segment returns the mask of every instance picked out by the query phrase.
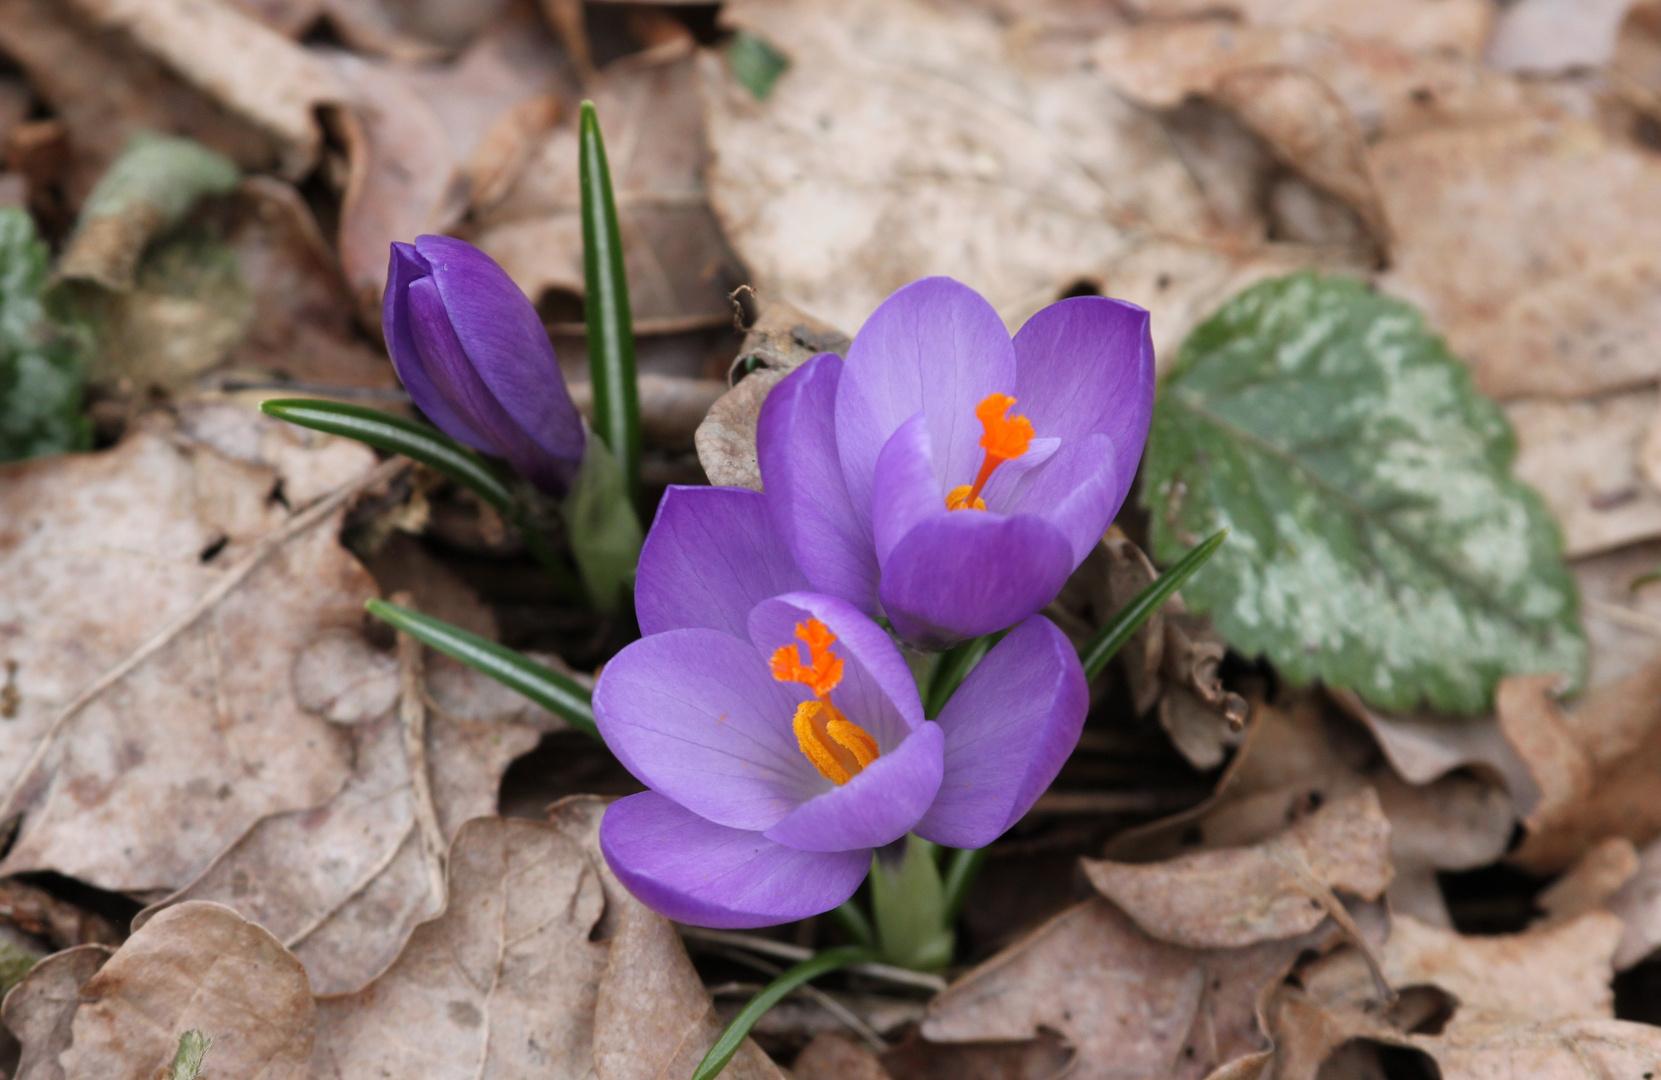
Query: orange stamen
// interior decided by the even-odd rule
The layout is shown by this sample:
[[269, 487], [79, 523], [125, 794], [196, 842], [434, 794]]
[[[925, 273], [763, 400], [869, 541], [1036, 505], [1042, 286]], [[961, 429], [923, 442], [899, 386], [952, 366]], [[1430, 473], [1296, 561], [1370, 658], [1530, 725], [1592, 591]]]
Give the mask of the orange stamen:
[[803, 701], [798, 707], [792, 724], [801, 751], [822, 775], [839, 785], [845, 783], [880, 755], [878, 744], [862, 727], [847, 720], [829, 700], [830, 691], [841, 681], [845, 662], [829, 650], [837, 638], [822, 622], [811, 618], [796, 626], [795, 636], [808, 647], [808, 664], [802, 664], [797, 646], [781, 646], [771, 657], [770, 668], [777, 681], [804, 683], [816, 696], [816, 700]]
[[985, 510], [985, 504], [980, 493], [998, 466], [1025, 454], [1035, 433], [1030, 420], [1023, 415], [1007, 415], [1017, 400], [1002, 393], [994, 393], [983, 399], [975, 409], [975, 415], [981, 421], [984, 431], [980, 444], [985, 451], [983, 462], [972, 485], [963, 485], [953, 488], [946, 497], [947, 510], [971, 509]]

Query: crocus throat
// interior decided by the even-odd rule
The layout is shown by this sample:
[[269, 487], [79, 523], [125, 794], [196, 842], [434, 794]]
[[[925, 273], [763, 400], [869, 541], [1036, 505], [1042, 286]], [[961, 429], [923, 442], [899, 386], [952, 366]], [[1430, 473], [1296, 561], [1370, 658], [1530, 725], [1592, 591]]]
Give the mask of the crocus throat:
[[1016, 403], [1016, 399], [1002, 393], [994, 393], [981, 400], [974, 412], [985, 430], [979, 444], [985, 451], [983, 462], [973, 483], [953, 488], [945, 497], [948, 510], [987, 509], [980, 493], [998, 466], [1004, 462], [1021, 456], [1026, 452], [1034, 434], [1033, 424], [1023, 415], [1007, 416], [1008, 412]]
[[837, 637], [819, 620], [810, 618], [796, 626], [795, 635], [807, 647], [808, 661], [805, 665], [795, 644], [782, 646], [771, 656], [770, 667], [776, 680], [805, 684], [817, 698], [800, 703], [792, 726], [802, 752], [824, 777], [840, 785], [845, 783], [879, 756], [878, 744], [863, 728], [846, 719], [830, 701], [830, 694], [843, 678], [844, 661], [829, 650]]

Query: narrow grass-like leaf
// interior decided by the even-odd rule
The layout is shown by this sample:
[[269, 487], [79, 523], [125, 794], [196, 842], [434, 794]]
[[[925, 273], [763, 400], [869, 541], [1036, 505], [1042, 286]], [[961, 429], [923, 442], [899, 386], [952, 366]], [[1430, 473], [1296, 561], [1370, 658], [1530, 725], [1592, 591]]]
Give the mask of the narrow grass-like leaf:
[[597, 739], [599, 734], [594, 722], [590, 692], [575, 681], [508, 648], [440, 619], [379, 600], [369, 600], [365, 606], [370, 613], [420, 641], [493, 678], [559, 716], [574, 727]]
[[580, 106], [579, 163], [585, 283], [585, 309], [595, 428], [617, 459], [631, 503], [637, 500], [640, 474], [641, 440], [634, 336], [623, 248], [605, 149], [593, 103], [585, 100]]
[[832, 910], [831, 914], [857, 944], [872, 949], [877, 947], [876, 931], [864, 909], [859, 905], [857, 895]]
[[513, 493], [478, 453], [429, 425], [363, 406], [316, 399], [270, 399], [259, 405], [264, 413], [310, 429], [351, 438], [381, 450], [401, 454], [430, 467], [468, 488], [510, 519], [518, 516]]
[[628, 602], [642, 544], [642, 532], [633, 503], [626, 493], [620, 467], [602, 440], [592, 430], [587, 437], [587, 448], [577, 475], [560, 508], [569, 545], [595, 610], [611, 613]]
[[1079, 651], [1087, 679], [1094, 679], [1116, 653], [1146, 620], [1152, 616], [1222, 545], [1229, 532], [1224, 529], [1216, 532], [1186, 553], [1176, 564], [1145, 588], [1102, 626]]
[[81, 449], [90, 445], [91, 425], [81, 413], [84, 367], [92, 352], [90, 337], [81, 326], [59, 323], [44, 301], [50, 255], [28, 212], [20, 207], [0, 207], [0, 462]]
[[944, 889], [937, 861], [938, 846], [913, 834], [876, 851], [869, 879], [871, 906], [882, 958], [886, 963], [918, 971], [938, 971], [950, 963], [956, 940], [951, 920], [947, 918]]
[[736, 1053], [749, 1033], [764, 1014], [793, 990], [812, 979], [836, 970], [876, 959], [871, 950], [857, 946], [845, 946], [824, 951], [786, 970], [746, 1004], [711, 1048], [692, 1075], [690, 1080], [711, 1080], [718, 1076]]

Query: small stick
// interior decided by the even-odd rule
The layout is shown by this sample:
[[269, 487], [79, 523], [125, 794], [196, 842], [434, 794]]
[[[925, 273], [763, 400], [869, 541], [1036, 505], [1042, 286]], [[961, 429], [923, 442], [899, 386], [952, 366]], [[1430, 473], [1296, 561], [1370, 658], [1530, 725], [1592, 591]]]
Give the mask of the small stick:
[[175, 639], [241, 584], [263, 561], [289, 541], [315, 527], [365, 489], [390, 479], [408, 464], [404, 458], [393, 458], [317, 499], [311, 505], [257, 541], [250, 550], [184, 612], [81, 691], [52, 718], [0, 804], [0, 823], [9, 822], [17, 813], [21, 794], [28, 789], [46, 756], [71, 718], [97, 697]]
[[[405, 748], [415, 817], [423, 840], [424, 858], [433, 894], [443, 902], [446, 892], [444, 864], [446, 846], [432, 797], [425, 744], [426, 722], [423, 644], [401, 630], [397, 635], [397, 653], [400, 688], [399, 713]], [[405, 590], [391, 596], [393, 604], [415, 610], [412, 595]]]

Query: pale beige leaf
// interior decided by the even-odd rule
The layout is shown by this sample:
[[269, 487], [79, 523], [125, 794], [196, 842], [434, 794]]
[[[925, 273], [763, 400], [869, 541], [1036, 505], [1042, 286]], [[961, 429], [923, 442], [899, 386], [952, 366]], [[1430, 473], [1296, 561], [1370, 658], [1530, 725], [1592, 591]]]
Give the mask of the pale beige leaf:
[[1614, 959], [1617, 970], [1626, 970], [1650, 956], [1661, 943], [1661, 841], [1653, 841], [1639, 853], [1633, 875], [1605, 901], [1608, 910], [1623, 921], [1624, 931]]
[[72, 1023], [72, 1043], [60, 1056], [65, 1080], [150, 1080], [173, 1061], [180, 1035], [195, 1027], [214, 1037], [211, 1069], [217, 1075], [255, 1080], [306, 1080], [316, 1026], [316, 1012], [301, 963], [266, 931], [219, 904], [192, 902], [167, 910], [133, 935], [82, 987]]
[[58, 1057], [70, 1044], [74, 1014], [81, 1001], [81, 988], [113, 955], [114, 949], [99, 943], [73, 947], [48, 957], [35, 966], [23, 980], [7, 994], [0, 1012], [6, 1026], [22, 1045], [21, 1055], [13, 1075], [13, 1080], [62, 1080], [64, 1074]]
[[1360, 4], [1340, 0], [1176, 0], [1130, 0], [1132, 9], [1155, 19], [1207, 16], [1223, 11], [1250, 25], [1328, 31], [1358, 38], [1377, 38], [1408, 50], [1453, 53], [1473, 57], [1481, 52], [1494, 18], [1492, 6], [1479, 0], [1400, 0], [1385, 4]]
[[[302, 650], [328, 629], [358, 627], [374, 585], [337, 539], [339, 510], [279, 546], [224, 598], [64, 721], [58, 738], [48, 739], [62, 709], [210, 591], [247, 551], [291, 520], [290, 510], [271, 496], [286, 474], [265, 455], [269, 438], [296, 467], [297, 496], [328, 478], [334, 484], [365, 472], [374, 460], [367, 448], [339, 440], [296, 436], [291, 425], [235, 412], [213, 414], [214, 443], [193, 440], [162, 416], [152, 416], [112, 451], [32, 461], [0, 469], [0, 637], [6, 656], [16, 661], [17, 713], [0, 730], [0, 778], [25, 814], [21, 834], [5, 860], [5, 872], [53, 869], [114, 890], [172, 890], [185, 884], [260, 817], [321, 804], [335, 794], [350, 772], [346, 736], [296, 702], [292, 670]], [[40, 767], [24, 778], [18, 774], [37, 746], [45, 747]], [[246, 457], [231, 457], [211, 447], [227, 446]]]
[[1568, 69], [1601, 66], [1613, 58], [1619, 29], [1633, 0], [1521, 0], [1502, 8], [1486, 49], [1486, 62], [1500, 70], [1550, 74]]
[[761, 35], [792, 63], [763, 103], [734, 81], [720, 53], [704, 53], [699, 69], [711, 150], [710, 196], [728, 237], [762, 290], [845, 329], [855, 329], [886, 295], [914, 278], [946, 272], [976, 288], [1015, 324], [1075, 281], [1101, 274], [1139, 245], [1142, 231], [1192, 239], [1212, 229], [1204, 199], [1154, 118], [1125, 101], [1085, 66], [1024, 51], [1031, 39], [1012, 37], [996, 18], [965, 5], [949, 9], [915, 0], [795, 0], [786, 4], [747, 0], [724, 6], [727, 23]]
[[1568, 557], [1591, 554], [1661, 535], [1661, 495], [1643, 465], [1643, 450], [1656, 416], [1661, 397], [1651, 388], [1568, 403], [1541, 398], [1510, 402], [1506, 410], [1519, 442], [1515, 473], [1542, 493], [1563, 530]]
[[1155, 938], [1194, 948], [1233, 948], [1305, 934], [1327, 918], [1326, 889], [1365, 899], [1377, 899], [1389, 884], [1392, 872], [1389, 858], [1390, 826], [1379, 805], [1377, 795], [1369, 788], [1322, 807], [1280, 835], [1254, 847], [1210, 850], [1157, 863], [1137, 864], [1085, 859], [1082, 866], [1094, 887], [1130, 915], [1142, 930]]
[[450, 850], [448, 872], [450, 902], [441, 916], [418, 927], [394, 965], [360, 993], [320, 999], [313, 1080], [353, 1080], [365, 1076], [422, 1077], [426, 1080], [504, 1080], [536, 1073], [581, 1077], [592, 1068], [591, 1034], [596, 986], [608, 948], [590, 937], [605, 905], [600, 883], [585, 852], [551, 825], [525, 820], [479, 818], [464, 824]]
[[1045, 1028], [1060, 1032], [1077, 1051], [1067, 1076], [1073, 1080], [1140, 1077], [1197, 1080], [1219, 1066], [1268, 1047], [1258, 1021], [1260, 997], [1283, 977], [1300, 950], [1317, 945], [1320, 933], [1231, 950], [1194, 950], [1152, 939], [1109, 902], [1098, 897], [1067, 910], [994, 958], [967, 973], [930, 1003], [921, 1034], [936, 1043], [1034, 1039]]

